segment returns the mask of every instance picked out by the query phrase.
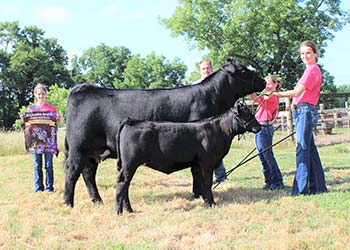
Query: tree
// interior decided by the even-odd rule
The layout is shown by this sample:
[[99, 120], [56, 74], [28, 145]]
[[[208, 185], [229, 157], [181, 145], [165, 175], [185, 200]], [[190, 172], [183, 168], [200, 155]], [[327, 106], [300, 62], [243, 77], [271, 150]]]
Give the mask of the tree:
[[148, 88], [159, 88], [174, 87], [181, 86], [187, 70], [187, 67], [181, 62], [179, 58], [175, 58], [171, 63], [163, 56], [158, 56], [153, 52], [145, 57], [145, 61], [148, 74]]
[[147, 88], [148, 84], [148, 80], [147, 79], [148, 73], [144, 59], [142, 59], [140, 55], [136, 53], [136, 55], [131, 56], [130, 60], [127, 63], [125, 70], [122, 74], [123, 74], [124, 81], [119, 81], [121, 80], [117, 79], [114, 81], [114, 86], [118, 88], [125, 88], [134, 89], [139, 88], [143, 89]]
[[88, 82], [93, 84], [97, 84], [101, 86], [108, 87], [113, 87], [113, 82], [117, 80], [119, 82], [124, 81], [123, 73], [129, 60], [131, 56], [131, 52], [125, 47], [111, 47], [104, 44], [100, 44], [95, 48], [90, 48], [84, 51], [81, 57], [74, 56], [72, 59], [72, 68], [71, 72], [73, 80], [77, 83], [82, 82]]
[[34, 26], [30, 26], [20, 29], [18, 22], [6, 22], [0, 24], [0, 85], [1, 93], [0, 98], [2, 102], [0, 114], [0, 127], [11, 127], [16, 117], [20, 107], [28, 105], [33, 98], [33, 88], [38, 83], [42, 83], [49, 86], [56, 84], [62, 87], [69, 87], [72, 83], [68, 70], [66, 69], [68, 58], [66, 53], [58, 43], [56, 39], [51, 39], [44, 38], [44, 31]]
[[57, 111], [60, 115], [60, 119], [59, 124], [61, 125], [65, 124], [66, 111], [67, 107], [67, 102], [70, 90], [65, 88], [59, 87], [56, 83], [55, 85], [51, 85], [48, 91], [47, 102], [55, 106], [57, 110]]
[[[335, 35], [331, 33], [339, 30], [350, 21], [348, 13], [339, 9], [340, 0], [213, 0], [179, 0], [179, 5], [171, 17], [160, 20], [171, 31], [173, 36], [182, 36], [197, 49], [207, 49], [214, 65], [219, 66], [228, 58], [233, 58], [254, 69], [261, 75], [272, 73], [280, 76], [286, 88], [291, 88], [300, 76], [304, 67], [297, 53], [300, 41], [311, 40], [320, 46], [320, 57], [324, 52], [328, 40], [332, 40]], [[324, 81], [324, 85], [333, 85], [333, 79], [329, 77]]]
[[338, 91], [336, 92], [343, 93], [350, 93], [350, 84], [345, 84], [338, 86], [337, 89]]
[[130, 51], [124, 47], [112, 47], [102, 44], [94, 48], [90, 48], [82, 53], [84, 54], [79, 58], [75, 55], [72, 59], [72, 68], [71, 73], [75, 82], [87, 82], [105, 87], [124, 88], [141, 88], [172, 87], [181, 85], [185, 77], [187, 67], [176, 57], [171, 63], [163, 56], [158, 56], [153, 52], [144, 58], [139, 54], [132, 55]]

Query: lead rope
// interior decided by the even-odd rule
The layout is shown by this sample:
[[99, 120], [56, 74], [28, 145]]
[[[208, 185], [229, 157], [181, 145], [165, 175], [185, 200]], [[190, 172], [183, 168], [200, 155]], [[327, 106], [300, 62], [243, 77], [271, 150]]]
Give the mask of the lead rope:
[[[277, 145], [295, 134], [295, 131], [281, 139], [275, 143], [249, 158], [248, 157], [254, 152], [256, 148], [255, 148], [240, 162], [234, 167], [231, 170], [227, 171], [225, 177], [226, 177], [231, 174], [234, 170], [248, 162], [259, 155], [269, 150], [273, 147]], [[213, 188], [213, 190], [221, 183], [223, 182], [218, 182]]]
[[[284, 137], [275, 143], [268, 147], [264, 149], [260, 152], [256, 154], [249, 158], [248, 158], [256, 149], [256, 147], [249, 152], [237, 165], [228, 171], [227, 171], [225, 175], [225, 179], [236, 169], [248, 162], [254, 158], [265, 152], [269, 150], [273, 147], [277, 145], [295, 134], [295, 131], [290, 134]], [[271, 120], [273, 121], [267, 121], [272, 123], [277, 118], [278, 108], [277, 106], [277, 109], [275, 113], [274, 119]], [[264, 94], [259, 96], [258, 96], [254, 99], [253, 104], [254, 104], [256, 100], [262, 96], [266, 95], [268, 94]], [[219, 185], [220, 185], [221, 182], [217, 182], [212, 189], [213, 190]], [[268, 118], [267, 110], [269, 110], [266, 107], [266, 118]], [[281, 126], [281, 124], [274, 129], [276, 130], [280, 128]], [[256, 110], [257, 110], [262, 107], [259, 105]]]

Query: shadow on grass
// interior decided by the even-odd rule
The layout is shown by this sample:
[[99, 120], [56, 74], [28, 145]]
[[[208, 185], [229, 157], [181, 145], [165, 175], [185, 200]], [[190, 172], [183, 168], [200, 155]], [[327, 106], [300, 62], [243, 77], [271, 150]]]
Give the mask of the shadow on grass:
[[332, 170], [349, 170], [350, 168], [350, 166], [337, 166], [335, 167], [326, 167], [324, 168], [324, 172], [328, 172]]
[[350, 183], [350, 177], [337, 177], [332, 180], [327, 182], [326, 185], [329, 186], [333, 186], [345, 184]]
[[[324, 170], [324, 172], [329, 172], [333, 170], [350, 170], [350, 165], [349, 167], [345, 166], [339, 166], [337, 167], [326, 167], [322, 170]], [[283, 171], [282, 174], [284, 176], [294, 176], [296, 171], [295, 170], [291, 170], [289, 171]]]
[[218, 191], [214, 191], [214, 199], [218, 201], [217, 204], [228, 204], [232, 203], [243, 204], [249, 204], [253, 202], [275, 200], [286, 196], [290, 196], [291, 191], [291, 187], [286, 186], [284, 189], [274, 190], [263, 190], [260, 188], [246, 188], [244, 187], [230, 188], [222, 192]]
[[[224, 191], [217, 190], [213, 191], [214, 201], [219, 205], [225, 205], [233, 203], [244, 204], [251, 204], [252, 202], [256, 202], [264, 200], [266, 201], [275, 200], [286, 196], [290, 196], [291, 187], [287, 187], [283, 189], [277, 190], [263, 190], [259, 188], [250, 188], [238, 187], [236, 188], [230, 188]], [[187, 191], [167, 192], [160, 194], [145, 195], [143, 198], [145, 200], [162, 201], [167, 202], [171, 201], [175, 199], [194, 200], [193, 196], [190, 189]], [[200, 202], [204, 199], [199, 198]]]

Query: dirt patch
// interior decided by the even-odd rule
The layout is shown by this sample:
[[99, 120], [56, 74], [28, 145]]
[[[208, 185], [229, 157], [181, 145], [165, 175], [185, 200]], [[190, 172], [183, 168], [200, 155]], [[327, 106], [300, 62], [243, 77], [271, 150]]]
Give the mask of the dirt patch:
[[315, 136], [315, 140], [317, 145], [330, 145], [343, 143], [350, 142], [350, 130], [345, 132], [339, 133], [334, 133], [327, 135], [319, 134]]

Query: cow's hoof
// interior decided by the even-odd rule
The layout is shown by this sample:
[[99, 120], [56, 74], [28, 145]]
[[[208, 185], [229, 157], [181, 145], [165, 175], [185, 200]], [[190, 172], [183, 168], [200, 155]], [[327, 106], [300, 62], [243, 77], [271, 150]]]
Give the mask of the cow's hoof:
[[92, 199], [91, 201], [96, 204], [96, 203], [101, 204], [103, 204], [103, 200], [101, 199]]
[[73, 202], [65, 201], [64, 200], [64, 204], [68, 207], [73, 208]]
[[72, 208], [74, 207], [70, 204], [63, 203], [67, 206], [65, 207]]
[[212, 208], [212, 205], [210, 204], [205, 203], [204, 206], [207, 210], [208, 209]]
[[123, 213], [123, 208], [120, 207], [116, 209], [116, 211], [118, 215], [122, 215]]
[[215, 205], [217, 204], [213, 201], [211, 202], [205, 202], [204, 205], [206, 208], [210, 208], [214, 205]]
[[201, 195], [198, 193], [193, 193], [192, 198], [192, 199], [196, 199], [200, 198]]
[[133, 213], [134, 212], [133, 209], [127, 209], [128, 214], [129, 213]]

